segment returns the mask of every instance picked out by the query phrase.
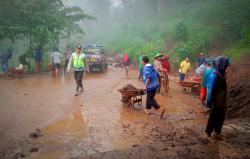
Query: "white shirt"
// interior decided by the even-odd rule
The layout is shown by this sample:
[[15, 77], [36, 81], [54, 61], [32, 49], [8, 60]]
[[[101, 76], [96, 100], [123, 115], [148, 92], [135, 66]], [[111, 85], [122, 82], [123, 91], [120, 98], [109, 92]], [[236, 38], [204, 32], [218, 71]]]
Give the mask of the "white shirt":
[[53, 64], [60, 64], [61, 62], [62, 55], [58, 52], [56, 51], [52, 53], [51, 56]]

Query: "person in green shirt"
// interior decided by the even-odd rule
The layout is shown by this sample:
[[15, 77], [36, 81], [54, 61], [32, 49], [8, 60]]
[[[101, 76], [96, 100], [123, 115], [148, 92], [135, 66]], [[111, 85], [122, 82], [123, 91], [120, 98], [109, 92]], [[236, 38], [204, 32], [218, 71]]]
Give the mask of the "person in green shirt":
[[138, 81], [143, 80], [143, 68], [144, 68], [142, 64], [142, 62], [143, 52], [138, 58], [138, 64], [139, 74]]
[[85, 55], [86, 54], [82, 53], [82, 47], [79, 45], [78, 47], [77, 45], [76, 52], [74, 52], [71, 56], [69, 60], [67, 72], [70, 72], [70, 68], [72, 67], [74, 71], [74, 76], [76, 83], [77, 87], [76, 85], [76, 91], [75, 96], [78, 96], [80, 92], [82, 92], [84, 91], [82, 81], [83, 75], [85, 68]]

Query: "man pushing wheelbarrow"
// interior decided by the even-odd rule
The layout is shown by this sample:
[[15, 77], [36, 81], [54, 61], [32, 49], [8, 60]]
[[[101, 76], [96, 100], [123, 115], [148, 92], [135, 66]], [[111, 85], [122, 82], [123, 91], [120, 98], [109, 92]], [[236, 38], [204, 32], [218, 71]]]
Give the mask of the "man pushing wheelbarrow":
[[[159, 87], [159, 83], [158, 79], [159, 75], [157, 71], [154, 68], [149, 62], [149, 58], [147, 56], [143, 56], [142, 59], [142, 65], [144, 66], [143, 73], [144, 87], [142, 92], [137, 90], [136, 89], [133, 91], [138, 91], [137, 93], [140, 94], [140, 93], [142, 94], [146, 93], [147, 94], [146, 101], [146, 107], [145, 111], [147, 114], [151, 113], [151, 109], [152, 107], [157, 111], [161, 110], [160, 109], [160, 106], [155, 99], [155, 95], [157, 90]], [[165, 109], [164, 108], [161, 112], [161, 119], [165, 111]], [[120, 91], [123, 95], [124, 98], [124, 94]], [[126, 100], [126, 98], [125, 98], [122, 99]], [[132, 96], [132, 91], [131, 94]], [[136, 96], [136, 92], [135, 94]]]

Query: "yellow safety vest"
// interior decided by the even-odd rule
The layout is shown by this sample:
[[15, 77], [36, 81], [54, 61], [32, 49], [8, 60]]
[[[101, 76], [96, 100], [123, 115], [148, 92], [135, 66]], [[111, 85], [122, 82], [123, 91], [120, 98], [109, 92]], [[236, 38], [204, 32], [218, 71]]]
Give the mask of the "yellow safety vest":
[[72, 54], [73, 62], [73, 67], [79, 69], [84, 68], [85, 64], [84, 63], [84, 54], [83, 53], [77, 54], [76, 52]]

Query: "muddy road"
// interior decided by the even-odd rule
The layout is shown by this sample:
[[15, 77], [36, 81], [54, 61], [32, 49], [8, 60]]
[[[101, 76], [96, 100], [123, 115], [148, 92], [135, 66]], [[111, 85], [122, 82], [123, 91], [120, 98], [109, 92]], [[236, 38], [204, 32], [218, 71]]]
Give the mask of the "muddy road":
[[123, 106], [121, 99], [121, 95], [117, 90], [128, 84], [132, 84], [138, 88], [142, 88], [142, 83], [137, 81], [137, 71], [131, 71], [127, 79], [124, 76], [125, 73], [120, 69], [110, 69], [105, 73], [88, 74], [83, 81], [85, 91], [80, 95], [75, 98], [74, 93], [75, 86], [72, 74], [68, 80], [52, 78], [49, 74], [45, 74], [34, 76], [27, 76], [22, 79], [6, 80], [0, 79], [0, 136], [1, 140], [0, 145], [0, 158], [32, 158], [36, 159], [79, 158], [189, 158], [250, 158], [250, 130], [249, 119], [236, 120], [226, 121], [223, 131], [222, 139], [218, 140], [211, 140], [206, 138], [203, 133], [205, 128], [207, 117], [206, 111], [199, 101], [197, 96], [182, 92], [182, 88], [176, 84], [177, 77], [171, 77], [169, 94], [158, 94], [156, 97], [161, 107], [167, 109], [161, 121], [159, 112], [148, 115], [143, 112], [141, 107], [131, 108]]

